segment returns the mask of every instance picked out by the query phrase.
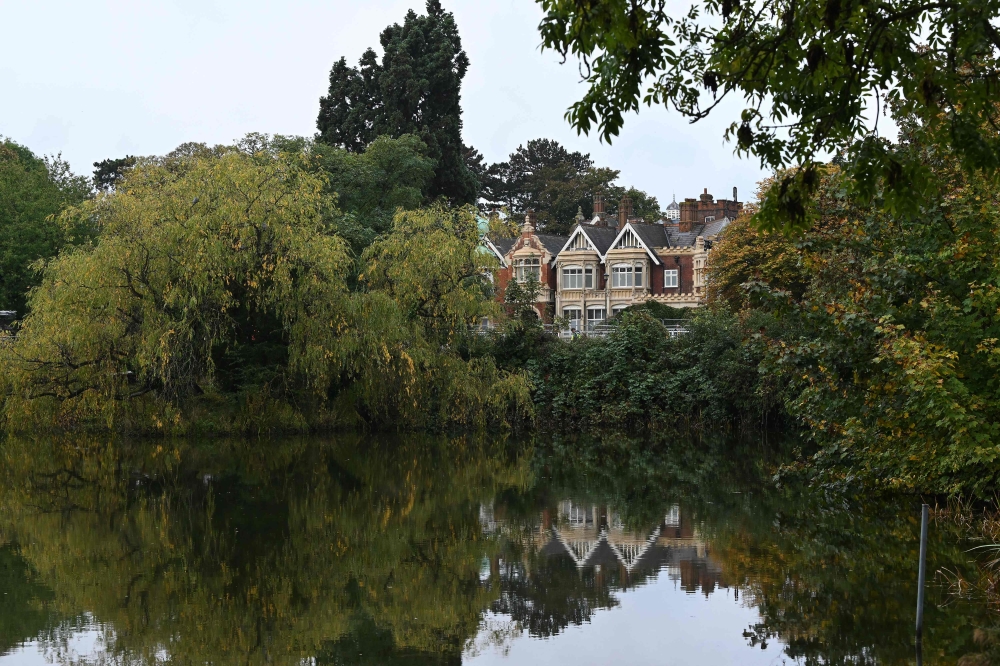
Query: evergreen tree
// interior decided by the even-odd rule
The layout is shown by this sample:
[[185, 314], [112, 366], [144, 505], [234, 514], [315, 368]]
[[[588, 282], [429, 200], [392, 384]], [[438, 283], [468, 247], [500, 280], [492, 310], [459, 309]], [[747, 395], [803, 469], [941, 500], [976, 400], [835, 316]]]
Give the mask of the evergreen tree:
[[489, 208], [505, 207], [517, 218], [530, 209], [535, 209], [539, 225], [550, 233], [566, 233], [571, 229], [579, 212], [589, 219], [593, 216], [593, 195], [599, 193], [605, 196], [607, 213], [617, 215], [617, 204], [626, 193], [632, 198], [634, 215], [652, 223], [662, 216], [656, 198], [634, 188], [628, 188], [615, 184], [620, 172], [614, 169], [595, 166], [589, 155], [570, 151], [554, 140], [537, 139], [519, 147], [510, 156], [508, 161], [491, 165], [483, 179], [482, 197]]
[[137, 160], [134, 156], [129, 155], [123, 158], [109, 159], [93, 163], [94, 168], [93, 183], [95, 188], [99, 190], [106, 191], [113, 189], [123, 178], [125, 172], [136, 164]]
[[438, 163], [427, 193], [432, 198], [443, 196], [456, 203], [473, 203], [478, 195], [478, 181], [466, 163], [466, 148], [462, 141], [460, 90], [469, 62], [463, 50], [453, 14], [444, 11], [438, 0], [427, 0], [427, 15], [421, 16], [410, 10], [402, 24], [393, 24], [382, 32], [380, 39], [384, 54], [380, 63], [374, 50], [365, 51], [357, 68], [349, 67], [342, 57], [331, 70], [328, 94], [321, 98], [317, 123], [319, 141], [359, 153], [379, 135], [388, 135], [394, 138], [406, 134], [415, 134], [428, 146], [428, 154]]

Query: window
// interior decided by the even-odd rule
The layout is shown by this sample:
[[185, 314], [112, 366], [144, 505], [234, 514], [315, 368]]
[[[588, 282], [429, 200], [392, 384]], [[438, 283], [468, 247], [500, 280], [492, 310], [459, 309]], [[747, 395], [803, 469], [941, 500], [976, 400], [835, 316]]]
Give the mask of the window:
[[579, 308], [564, 308], [563, 312], [563, 316], [568, 320], [570, 328], [577, 330], [580, 328], [580, 324], [582, 317], [582, 310]]
[[679, 271], [675, 269], [664, 269], [664, 288], [670, 288], [678, 286]]
[[643, 287], [643, 267], [640, 265], [636, 265], [634, 271], [634, 275], [635, 279], [634, 282], [636, 287]]
[[612, 267], [612, 288], [623, 288], [632, 287], [633, 283], [633, 269], [632, 265], [620, 264]]
[[578, 266], [569, 266], [562, 269], [562, 289], [583, 289], [583, 268]]
[[596, 326], [604, 321], [606, 317], [605, 312], [605, 308], [601, 307], [587, 308], [587, 331], [593, 331]]
[[524, 282], [528, 279], [529, 275], [533, 275], [536, 280], [540, 281], [540, 259], [537, 257], [526, 257], [528, 258], [515, 259], [514, 265], [515, 269], [515, 277], [518, 282]]
[[706, 223], [715, 221], [715, 216], [706, 216], [704, 222]]
[[593, 268], [589, 266], [585, 268], [585, 289], [594, 289], [594, 281]]
[[615, 316], [619, 314], [629, 306], [624, 304], [622, 305], [616, 305], [612, 307], [612, 316]]

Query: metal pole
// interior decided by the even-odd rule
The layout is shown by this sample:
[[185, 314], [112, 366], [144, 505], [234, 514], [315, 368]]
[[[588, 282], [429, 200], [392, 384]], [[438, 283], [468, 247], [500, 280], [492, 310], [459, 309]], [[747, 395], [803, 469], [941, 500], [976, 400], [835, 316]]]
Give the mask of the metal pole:
[[926, 563], [927, 539], [929, 512], [929, 505], [923, 503], [921, 513], [921, 530], [919, 555], [918, 578], [916, 625], [916, 638], [918, 647], [922, 641], [924, 590], [926, 577]]

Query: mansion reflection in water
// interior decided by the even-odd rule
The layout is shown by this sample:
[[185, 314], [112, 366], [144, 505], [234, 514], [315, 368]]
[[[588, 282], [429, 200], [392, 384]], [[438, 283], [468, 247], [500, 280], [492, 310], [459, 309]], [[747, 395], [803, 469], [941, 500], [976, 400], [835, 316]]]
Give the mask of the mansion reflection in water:
[[[622, 517], [610, 506], [584, 504], [565, 499], [541, 511], [533, 521], [505, 520], [503, 507], [481, 506], [480, 523], [483, 532], [493, 536], [502, 536], [517, 547], [505, 550], [505, 556], [493, 556], [482, 574], [505, 591], [493, 610], [514, 615], [516, 619], [529, 620], [532, 632], [548, 635], [571, 623], [585, 621], [594, 609], [618, 605], [611, 592], [636, 587], [664, 572], [686, 592], [710, 595], [718, 588], [727, 588], [720, 564], [712, 558], [710, 545], [701, 538], [691, 517], [675, 505], [667, 509], [661, 521], [642, 528], [628, 527]], [[570, 608], [555, 608], [567, 605], [566, 596], [571, 597]], [[565, 615], [561, 621], [554, 616]]]

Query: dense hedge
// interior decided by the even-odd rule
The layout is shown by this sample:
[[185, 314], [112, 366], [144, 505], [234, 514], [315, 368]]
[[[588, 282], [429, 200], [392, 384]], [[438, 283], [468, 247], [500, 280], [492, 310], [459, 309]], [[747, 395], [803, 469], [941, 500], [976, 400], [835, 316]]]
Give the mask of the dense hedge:
[[689, 333], [671, 339], [663, 325], [644, 311], [622, 313], [618, 326], [605, 338], [583, 338], [566, 343], [545, 346], [544, 353], [526, 363], [534, 380], [534, 400], [540, 423], [574, 431], [594, 427], [620, 428], [633, 431], [687, 424], [746, 428], [772, 425], [779, 417], [775, 389], [758, 373], [759, 355], [753, 343], [744, 343], [748, 326], [726, 309], [702, 310], [690, 319]]

